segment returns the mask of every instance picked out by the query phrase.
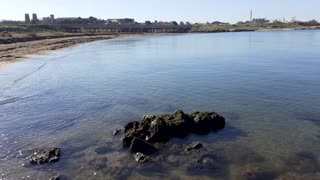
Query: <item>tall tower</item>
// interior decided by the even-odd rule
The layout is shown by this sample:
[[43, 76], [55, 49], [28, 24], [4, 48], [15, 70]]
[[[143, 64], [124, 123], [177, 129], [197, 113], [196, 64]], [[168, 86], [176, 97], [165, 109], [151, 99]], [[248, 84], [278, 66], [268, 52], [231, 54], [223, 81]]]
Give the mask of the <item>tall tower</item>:
[[253, 18], [252, 20], [253, 16], [253, 13], [251, 9], [250, 16], [250, 22], [252, 22]]
[[25, 14], [25, 23], [30, 23], [31, 21], [30, 22], [30, 18], [29, 14]]

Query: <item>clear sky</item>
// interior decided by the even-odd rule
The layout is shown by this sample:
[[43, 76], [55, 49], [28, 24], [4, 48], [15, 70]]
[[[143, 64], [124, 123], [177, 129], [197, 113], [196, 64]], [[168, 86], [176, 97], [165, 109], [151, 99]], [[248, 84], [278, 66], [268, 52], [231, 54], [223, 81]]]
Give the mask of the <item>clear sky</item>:
[[17, 20], [24, 20], [24, 13], [37, 13], [39, 17], [49, 16], [49, 14], [55, 14], [56, 17], [87, 17], [92, 16], [105, 19], [112, 18], [132, 17], [141, 22], [146, 20], [179, 21], [202, 22], [213, 21], [217, 20], [234, 23], [240, 21], [245, 21], [249, 19], [250, 10], [253, 9], [253, 13], [254, 17], [265, 17], [272, 20], [277, 19], [283, 19], [285, 16], [287, 20], [291, 20], [294, 16], [299, 20], [308, 20], [315, 19], [320, 21], [320, 0], [0, 0], [0, 19]]

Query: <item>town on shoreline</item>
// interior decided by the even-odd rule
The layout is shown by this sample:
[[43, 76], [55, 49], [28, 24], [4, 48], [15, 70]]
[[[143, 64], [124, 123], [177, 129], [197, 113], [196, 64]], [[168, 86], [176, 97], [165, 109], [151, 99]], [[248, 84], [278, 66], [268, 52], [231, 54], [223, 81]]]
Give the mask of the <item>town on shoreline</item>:
[[305, 22], [294, 19], [290, 21], [282, 20], [284, 21], [277, 20], [271, 21], [265, 18], [253, 18], [251, 13], [250, 19], [244, 22], [240, 22], [233, 24], [217, 21], [202, 23], [197, 23], [170, 21], [172, 22], [154, 21], [136, 22], [135, 19], [130, 18], [116, 19], [100, 19], [93, 17], [86, 18], [76, 17], [62, 17], [56, 18], [52, 13], [49, 17], [45, 17], [38, 19], [37, 14], [33, 13], [31, 19], [29, 14], [25, 14], [25, 21], [20, 21], [6, 20], [0, 21], [0, 44], [7, 44], [30, 41], [46, 39], [84, 36], [105, 35], [124, 34], [159, 33], [205, 33], [226, 32], [230, 32], [279, 30], [295, 30], [316, 29], [320, 29], [320, 23], [315, 20], [312, 20]]

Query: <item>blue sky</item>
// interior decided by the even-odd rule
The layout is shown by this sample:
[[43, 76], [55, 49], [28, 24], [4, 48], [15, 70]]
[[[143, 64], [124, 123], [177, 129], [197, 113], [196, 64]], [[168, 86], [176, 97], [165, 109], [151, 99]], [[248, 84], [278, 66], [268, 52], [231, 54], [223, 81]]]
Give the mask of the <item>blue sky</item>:
[[24, 18], [24, 13], [31, 13], [36, 12], [39, 17], [49, 16], [52, 12], [57, 17], [85, 17], [94, 16], [100, 18], [115, 18], [130, 17], [134, 18], [138, 21], [152, 20], [159, 20], [166, 21], [173, 20], [180, 21], [203, 22], [219, 20], [234, 23], [240, 21], [244, 21], [249, 19], [250, 10], [253, 9], [254, 17], [266, 17], [271, 20], [285, 17], [290, 21], [294, 15], [299, 20], [308, 20], [315, 19], [320, 21], [320, 0], [1, 0], [0, 11], [0, 19], [21, 20]]

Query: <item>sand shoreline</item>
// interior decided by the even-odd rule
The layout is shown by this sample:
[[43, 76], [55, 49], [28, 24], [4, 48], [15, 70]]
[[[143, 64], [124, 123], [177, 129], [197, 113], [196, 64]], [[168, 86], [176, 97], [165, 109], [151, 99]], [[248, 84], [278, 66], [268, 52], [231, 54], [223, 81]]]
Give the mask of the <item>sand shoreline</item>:
[[50, 53], [56, 50], [70, 47], [85, 43], [101, 40], [105, 40], [125, 38], [132, 37], [138, 37], [152, 35], [163, 35], [161, 34], [150, 34], [147, 33], [143, 34], [124, 34], [106, 35], [84, 36], [75, 37], [71, 37], [52, 39], [39, 40], [33, 41], [23, 42], [8, 44], [0, 44], [0, 69], [7, 65], [23, 60], [31, 58], [37, 55], [41, 55]]

